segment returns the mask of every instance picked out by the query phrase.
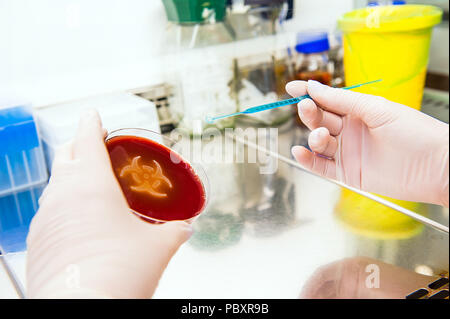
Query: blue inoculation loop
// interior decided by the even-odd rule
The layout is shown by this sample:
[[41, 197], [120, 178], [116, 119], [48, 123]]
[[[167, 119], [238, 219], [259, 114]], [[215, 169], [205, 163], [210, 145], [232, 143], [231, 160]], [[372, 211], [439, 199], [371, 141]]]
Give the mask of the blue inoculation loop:
[[210, 116], [206, 116], [205, 119], [206, 123], [211, 124], [215, 123], [214, 122], [214, 118]]
[[310, 96], [309, 95], [305, 95], [299, 97], [275, 102], [249, 108], [243, 111], [242, 113], [246, 114], [250, 114], [259, 112], [267, 110], [285, 106], [295, 104], [306, 98], [310, 98]]
[[218, 120], [234, 116], [239, 115], [244, 113], [242, 112], [238, 112], [230, 114], [215, 117], [207, 116], [205, 119], [206, 122], [210, 124], [214, 123], [217, 119]]
[[[209, 117], [211, 116], [206, 117], [206, 122], [210, 123], [210, 124], [217, 120], [234, 116], [242, 114], [251, 114], [276, 108], [294, 104], [298, 103], [302, 100], [308, 98], [312, 99], [308, 94], [301, 96], [271, 103], [261, 105], [253, 107], [248, 108], [243, 111], [225, 115], [214, 117]], [[366, 85], [371, 84], [382, 81], [382, 79], [372, 81], [368, 82], [350, 86], [341, 88], [341, 89], [348, 90], [360, 87]]]

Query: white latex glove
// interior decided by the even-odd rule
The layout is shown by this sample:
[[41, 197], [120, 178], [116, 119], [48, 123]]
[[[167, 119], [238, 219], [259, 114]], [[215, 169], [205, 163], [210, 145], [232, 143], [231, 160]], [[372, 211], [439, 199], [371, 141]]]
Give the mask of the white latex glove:
[[343, 182], [349, 185], [363, 190], [404, 200], [433, 203], [448, 206], [449, 200], [449, 126], [421, 112], [400, 104], [392, 102], [380, 97], [329, 87], [314, 81], [294, 81], [287, 84], [286, 91], [294, 97], [308, 94], [313, 98], [302, 100], [298, 105], [298, 111], [301, 119], [311, 131], [308, 142], [312, 152], [303, 147], [295, 146], [292, 152], [297, 161], [306, 168], [323, 176]]
[[104, 142], [104, 133], [98, 113], [92, 110], [82, 117], [75, 140], [58, 151], [54, 161], [50, 182], [40, 200], [40, 208], [32, 221], [28, 238], [27, 275], [27, 297], [32, 298], [144, 298], [151, 297], [167, 264], [180, 245], [187, 240], [192, 232], [191, 226], [184, 222], [171, 222], [161, 225], [150, 224], [138, 218], [130, 212], [125, 198], [111, 168], [110, 160]]
[[420, 288], [425, 287], [430, 283], [439, 277], [427, 276], [373, 259], [366, 257], [354, 257], [337, 261], [318, 268], [308, 280], [302, 289], [300, 294], [300, 298], [309, 299], [404, 299], [407, 295]]

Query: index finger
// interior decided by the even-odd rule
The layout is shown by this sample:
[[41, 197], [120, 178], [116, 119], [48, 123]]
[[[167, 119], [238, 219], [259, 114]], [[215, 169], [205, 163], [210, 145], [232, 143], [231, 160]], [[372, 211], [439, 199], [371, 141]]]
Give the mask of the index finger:
[[302, 96], [307, 94], [307, 82], [305, 81], [296, 80], [288, 83], [287, 83], [285, 88], [288, 94], [289, 94], [293, 97], [297, 97]]

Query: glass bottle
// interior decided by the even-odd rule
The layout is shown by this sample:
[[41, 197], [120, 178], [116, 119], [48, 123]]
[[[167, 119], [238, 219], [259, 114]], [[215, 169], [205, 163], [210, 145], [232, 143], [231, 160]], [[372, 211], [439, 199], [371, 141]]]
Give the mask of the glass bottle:
[[[304, 81], [313, 80], [320, 82], [327, 85], [331, 85], [332, 78], [331, 65], [329, 61], [328, 53], [330, 46], [329, 47], [328, 34], [325, 32], [305, 32], [297, 34], [297, 44], [295, 47], [297, 54], [297, 58], [295, 64], [295, 79]], [[297, 122], [301, 125], [303, 125], [297, 115]]]
[[166, 81], [173, 87], [173, 94], [169, 100], [172, 117], [176, 123], [178, 129], [182, 129], [191, 135], [198, 135], [208, 127], [213, 126], [220, 128], [234, 127], [234, 118], [225, 119], [212, 124], [206, 122], [207, 117], [236, 112], [236, 106], [233, 87], [233, 47], [234, 33], [231, 27], [226, 22], [226, 0], [163, 0], [168, 20], [166, 31], [164, 48]]
[[343, 58], [344, 52], [342, 42], [342, 34], [336, 32], [331, 34], [330, 35], [330, 40], [329, 61], [330, 61], [332, 77], [331, 84], [334, 87], [345, 87], [344, 69]]

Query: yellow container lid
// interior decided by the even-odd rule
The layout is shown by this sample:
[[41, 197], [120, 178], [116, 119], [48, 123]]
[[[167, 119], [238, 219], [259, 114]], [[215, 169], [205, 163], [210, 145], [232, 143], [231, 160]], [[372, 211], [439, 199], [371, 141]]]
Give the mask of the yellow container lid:
[[376, 6], [359, 9], [343, 14], [338, 20], [338, 27], [344, 32], [399, 32], [430, 28], [439, 23], [442, 17], [442, 9], [434, 6], [426, 5], [389, 5], [385, 6]]

